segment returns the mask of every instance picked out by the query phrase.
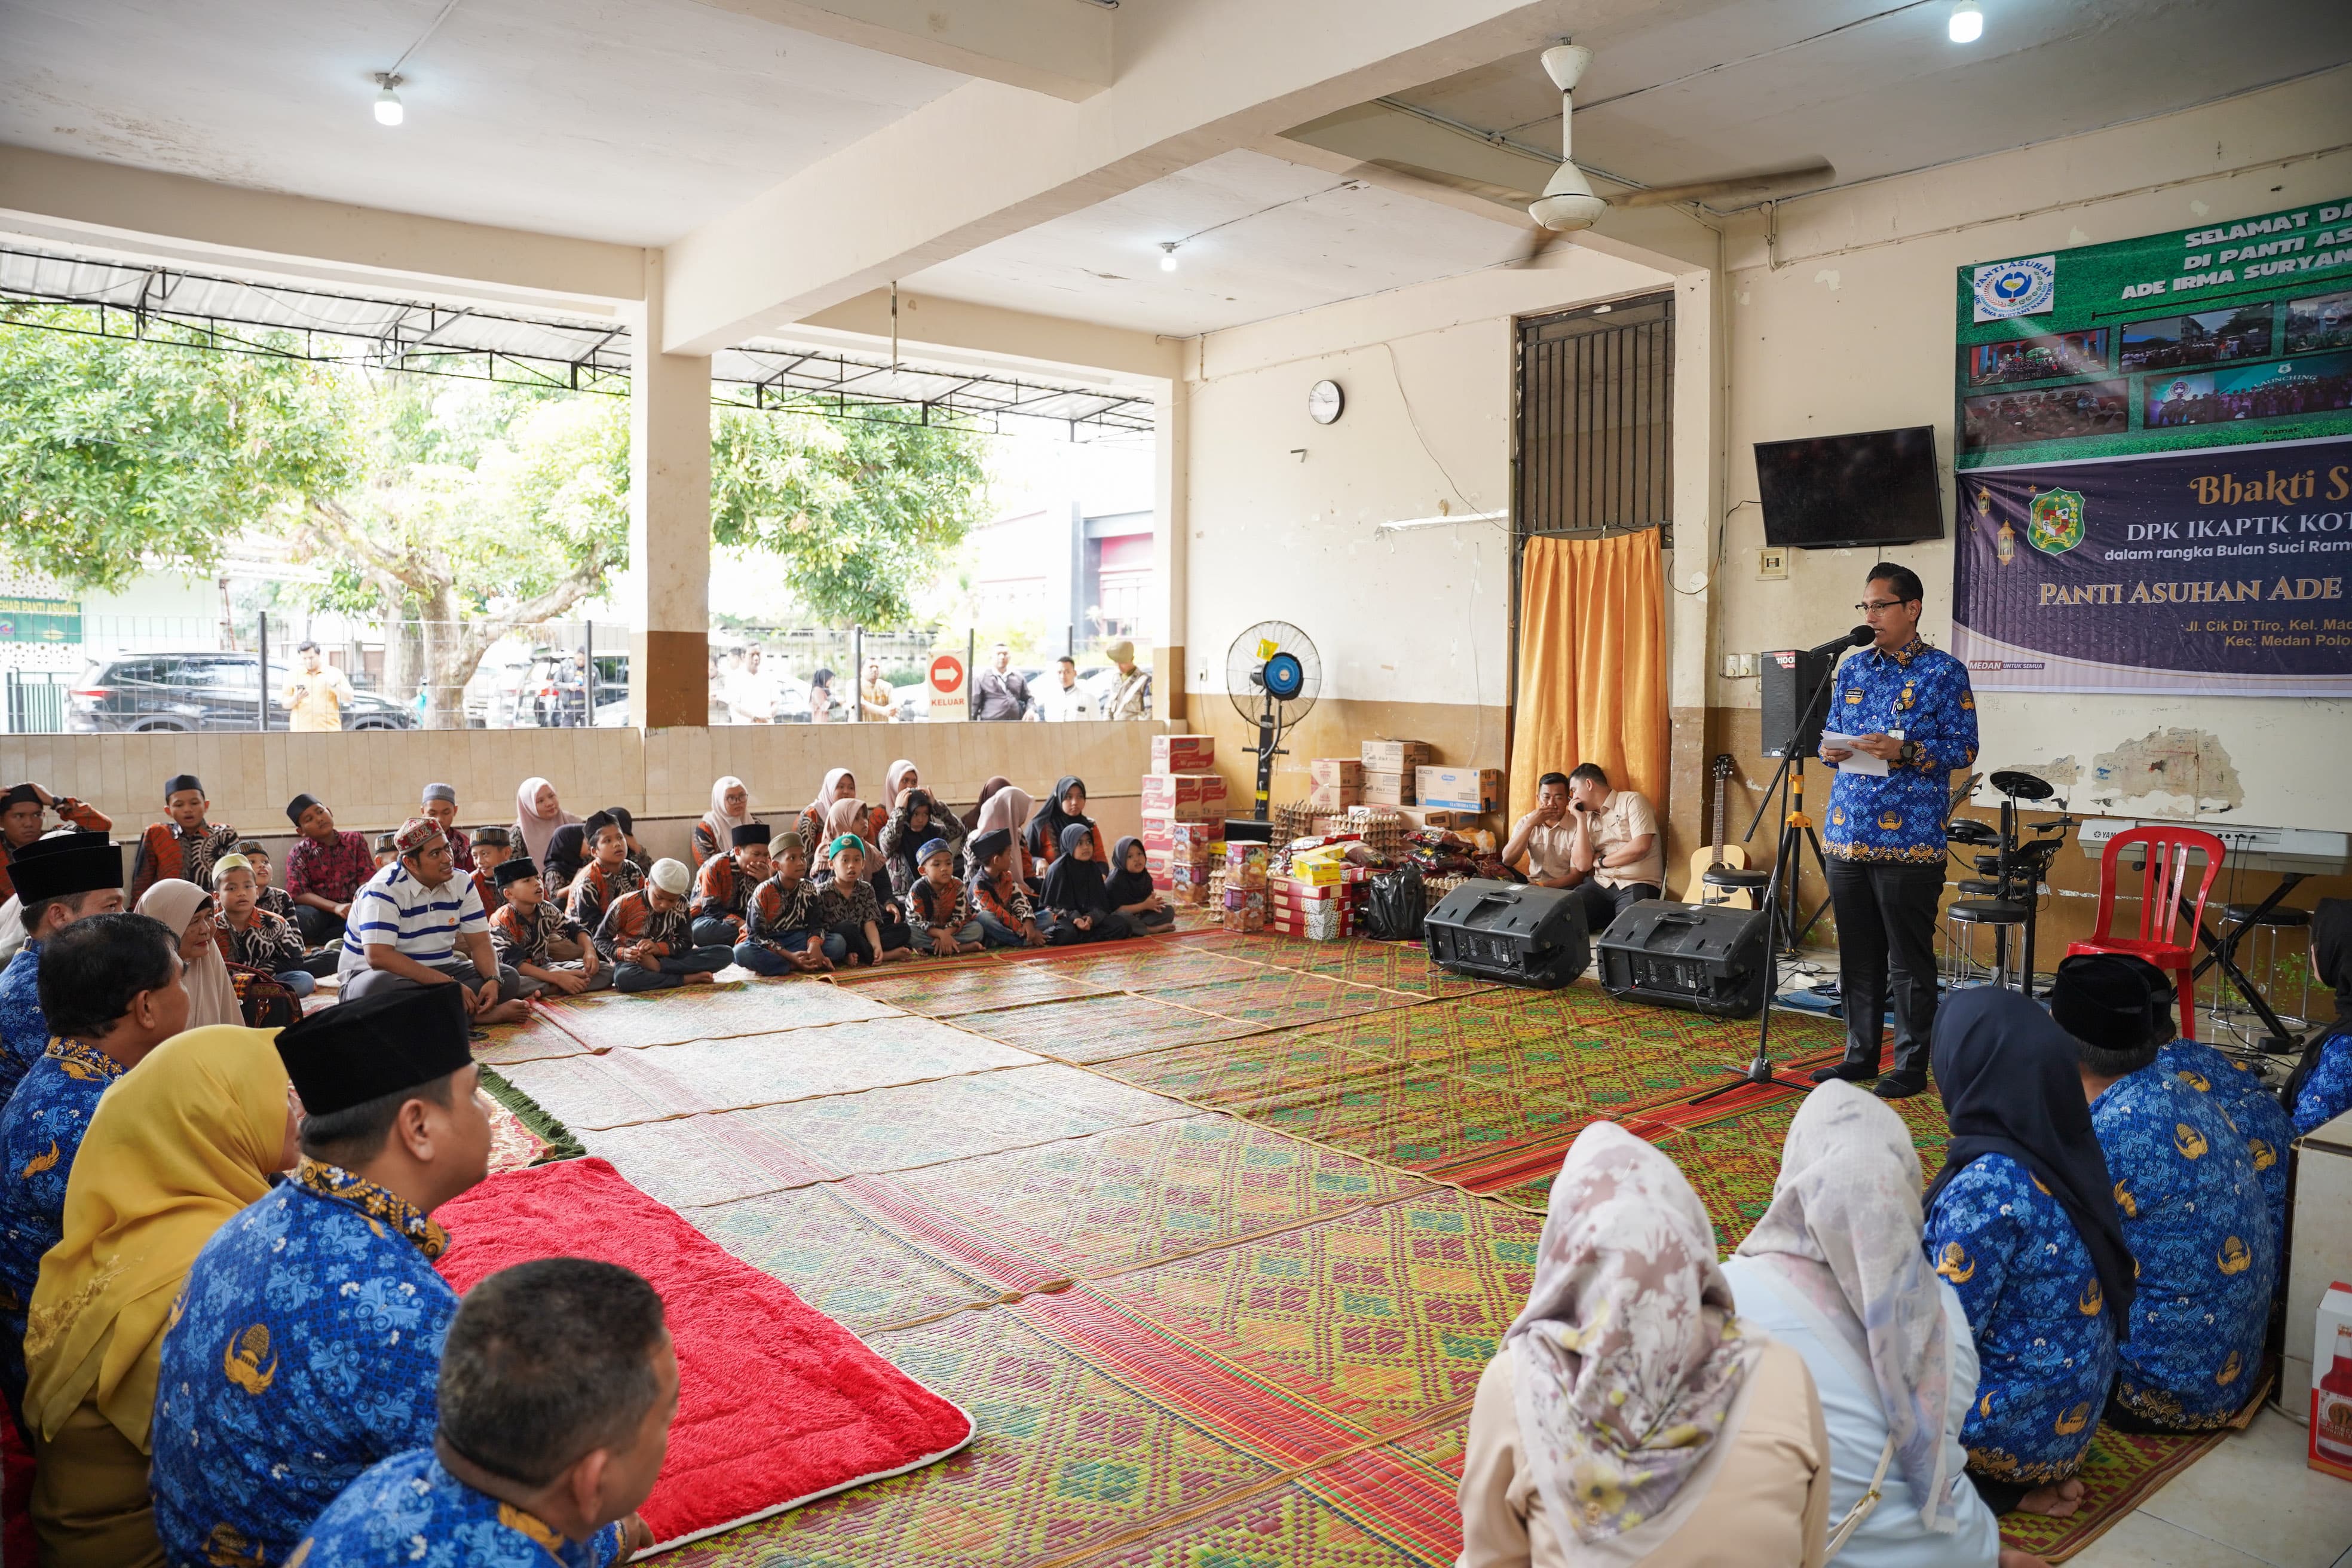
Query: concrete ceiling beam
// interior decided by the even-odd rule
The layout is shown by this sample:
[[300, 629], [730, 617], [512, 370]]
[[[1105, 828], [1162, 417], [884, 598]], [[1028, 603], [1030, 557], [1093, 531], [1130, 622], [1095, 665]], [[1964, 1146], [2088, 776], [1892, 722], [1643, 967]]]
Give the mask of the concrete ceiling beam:
[[698, 353], [768, 332], [937, 263], [1326, 114], [1550, 42], [1563, 32], [1570, 7], [1560, 0], [1197, 0], [1119, 13], [1116, 80], [1084, 101], [1066, 102], [990, 80], [971, 81], [689, 234], [668, 249], [668, 352]]
[[701, 5], [1055, 99], [1080, 102], [1112, 85], [1117, 12], [1073, 0], [698, 0]]

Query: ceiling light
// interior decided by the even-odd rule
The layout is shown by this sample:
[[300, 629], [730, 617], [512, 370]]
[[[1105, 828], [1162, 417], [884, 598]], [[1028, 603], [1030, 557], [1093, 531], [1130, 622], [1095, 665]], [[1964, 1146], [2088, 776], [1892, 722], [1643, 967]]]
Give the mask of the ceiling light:
[[1176, 252], [1181, 242], [1176, 241], [1160, 243], [1163, 253], [1160, 262], [1160, 269], [1165, 272], [1174, 272], [1178, 268]]
[[1956, 0], [1948, 20], [1948, 37], [1952, 42], [1963, 44], [1974, 42], [1980, 37], [1983, 30], [1983, 16], [1977, 0]]
[[403, 123], [404, 117], [404, 107], [394, 89], [404, 79], [390, 73], [379, 73], [375, 79], [382, 89], [373, 104], [374, 120], [380, 124], [388, 127], [397, 127]]

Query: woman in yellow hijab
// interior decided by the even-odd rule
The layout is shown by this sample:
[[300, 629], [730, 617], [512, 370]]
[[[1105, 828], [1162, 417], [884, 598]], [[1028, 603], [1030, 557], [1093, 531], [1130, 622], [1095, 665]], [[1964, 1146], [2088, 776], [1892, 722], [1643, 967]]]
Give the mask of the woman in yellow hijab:
[[268, 1190], [268, 1174], [295, 1163], [296, 1106], [270, 1031], [210, 1026], [173, 1037], [106, 1092], [93, 1114], [67, 1192], [61, 1241], [45, 1256], [28, 1313], [25, 1414], [38, 1463], [30, 1506], [43, 1563], [50, 1568], [141, 1568], [164, 1562], [154, 1531], [148, 1485], [150, 1432], [161, 1346], [194, 1258], [218, 1227]]

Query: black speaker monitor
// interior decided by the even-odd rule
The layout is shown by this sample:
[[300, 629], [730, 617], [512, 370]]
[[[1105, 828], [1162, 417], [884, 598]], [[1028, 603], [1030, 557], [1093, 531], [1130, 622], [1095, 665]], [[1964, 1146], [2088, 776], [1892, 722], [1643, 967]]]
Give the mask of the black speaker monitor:
[[1582, 901], [1570, 890], [1481, 879], [1463, 882], [1425, 916], [1423, 931], [1427, 951], [1434, 963], [1452, 971], [1535, 987], [1556, 988], [1569, 984], [1590, 966], [1591, 946]]
[[1598, 942], [1602, 989], [1620, 1000], [1638, 1000], [1731, 1018], [1753, 1017], [1761, 1008], [1772, 969], [1766, 950], [1767, 911], [1652, 900], [1628, 906]]
[[1818, 752], [1826, 713], [1834, 701], [1835, 690], [1825, 693], [1802, 729], [1799, 725], [1800, 710], [1813, 698], [1828, 670], [1845, 649], [1834, 648], [1826, 652], [1797, 649], [1769, 651], [1759, 655], [1762, 754], [1776, 759], [1795, 753], [1810, 758]]

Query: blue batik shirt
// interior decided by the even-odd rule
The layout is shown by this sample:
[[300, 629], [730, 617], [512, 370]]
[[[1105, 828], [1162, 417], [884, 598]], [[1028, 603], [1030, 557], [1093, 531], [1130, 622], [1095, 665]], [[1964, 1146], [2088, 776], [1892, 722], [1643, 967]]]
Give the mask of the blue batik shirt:
[[1981, 1155], [1944, 1184], [1927, 1220], [1922, 1245], [1931, 1264], [1959, 1295], [1979, 1354], [1979, 1394], [1959, 1433], [1971, 1469], [1998, 1479], [2040, 1485], [2068, 1479], [2077, 1472], [2092, 1440], [2118, 1362], [2103, 1292], [2093, 1261], [2064, 1207], [2023, 1165], [1999, 1152]]
[[2296, 1133], [2291, 1118], [2252, 1066], [2203, 1043], [2177, 1039], [2160, 1048], [2157, 1066], [2195, 1091], [2210, 1095], [2221, 1107], [2243, 1140], [2269, 1212], [2274, 1245], [2284, 1251], [2288, 1194], [2287, 1152]]
[[2352, 1108], [2352, 1030], [2338, 1029], [2321, 1042], [2316, 1061], [2298, 1091], [2293, 1112], [2293, 1126], [2297, 1136], [2308, 1133]]
[[1892, 653], [1874, 648], [1846, 660], [1832, 679], [1823, 729], [1855, 736], [1875, 733], [1900, 736], [1905, 747], [1885, 777], [1840, 771], [1833, 775], [1824, 841], [1825, 853], [1843, 859], [1942, 865], [1946, 850], [1945, 828], [1951, 772], [1972, 764], [1978, 751], [1977, 714], [1967, 669], [1958, 659], [1915, 638]]
[[2121, 1347], [2117, 1400], [2134, 1413], [2169, 1428], [2200, 1429], [2221, 1426], [2244, 1405], [2258, 1372], [2279, 1256], [2268, 1208], [2243, 1140], [2219, 1104], [2154, 1064], [2113, 1083], [2091, 1103], [2092, 1115], [2138, 1274], [2128, 1339]]
[[104, 1089], [126, 1070], [104, 1051], [75, 1040], [52, 1038], [0, 1112], [0, 1378], [12, 1408], [20, 1406], [26, 1376], [22, 1346], [28, 1308], [43, 1255], [60, 1240], [67, 1183], [90, 1118]]
[[622, 1525], [609, 1524], [585, 1542], [571, 1541], [531, 1513], [467, 1486], [445, 1469], [429, 1445], [388, 1458], [359, 1477], [320, 1514], [286, 1563], [286, 1568], [604, 1568], [622, 1560]]
[[152, 1437], [152, 1480], [157, 1529], [173, 1568], [203, 1568], [213, 1563], [284, 1564], [312, 1520], [362, 1471], [392, 1455], [431, 1442], [437, 1425], [436, 1383], [442, 1345], [457, 1298], [432, 1266], [448, 1238], [426, 1215], [394, 1194], [341, 1168], [305, 1157], [293, 1176], [226, 1224], [197, 1256], [163, 1349]]
[[42, 942], [29, 940], [0, 972], [0, 1099], [12, 1094], [31, 1066], [44, 1053], [50, 1033], [40, 1005], [37, 984]]

